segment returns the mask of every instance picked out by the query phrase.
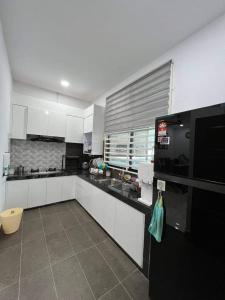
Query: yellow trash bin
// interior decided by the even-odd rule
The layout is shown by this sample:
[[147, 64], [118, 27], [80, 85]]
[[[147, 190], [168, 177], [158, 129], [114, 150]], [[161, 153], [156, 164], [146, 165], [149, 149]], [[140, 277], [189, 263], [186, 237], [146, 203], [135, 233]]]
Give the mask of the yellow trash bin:
[[2, 224], [2, 228], [5, 234], [10, 234], [16, 232], [19, 228], [22, 216], [23, 210], [22, 208], [11, 208], [13, 209], [8, 209], [0, 213], [0, 223]]

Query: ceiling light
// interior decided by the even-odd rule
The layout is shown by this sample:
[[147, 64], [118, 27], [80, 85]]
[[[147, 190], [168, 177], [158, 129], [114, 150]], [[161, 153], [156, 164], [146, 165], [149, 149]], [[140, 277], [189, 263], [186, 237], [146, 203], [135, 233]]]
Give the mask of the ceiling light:
[[65, 80], [61, 80], [61, 82], [60, 82], [63, 87], [69, 87], [70, 83], [69, 82]]

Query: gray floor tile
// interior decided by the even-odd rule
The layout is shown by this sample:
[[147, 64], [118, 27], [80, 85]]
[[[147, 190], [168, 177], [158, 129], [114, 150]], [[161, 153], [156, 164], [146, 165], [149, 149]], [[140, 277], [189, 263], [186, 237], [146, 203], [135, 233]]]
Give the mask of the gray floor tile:
[[62, 202], [55, 204], [55, 211], [59, 213], [60, 212], [64, 212], [69, 211], [70, 207], [70, 201], [65, 201], [67, 202]]
[[79, 225], [78, 225], [74, 227], [68, 230], [67, 229], [67, 234], [70, 241], [72, 245], [74, 252], [77, 253], [82, 251], [94, 245], [94, 243], [90, 238], [84, 229]]
[[14, 300], [18, 299], [18, 283], [17, 283], [15, 284], [14, 284], [0, 291], [0, 300]]
[[86, 211], [81, 208], [76, 208], [75, 210], [75, 214], [80, 224], [83, 224], [81, 225], [91, 222], [93, 220], [88, 214]]
[[62, 224], [64, 228], [64, 229], [68, 229], [74, 226], [78, 225], [78, 221], [74, 214], [70, 211], [68, 211], [70, 210], [58, 213], [58, 215], [59, 219]]
[[3, 253], [6, 248], [14, 246], [20, 244], [21, 240], [21, 230], [22, 226], [20, 226], [20, 229], [16, 232], [12, 234], [8, 235], [4, 234], [1, 230], [0, 233], [0, 255], [2, 251], [3, 251]]
[[40, 212], [42, 217], [47, 216], [54, 214], [56, 214], [58, 212], [57, 208], [55, 204], [51, 205], [44, 206], [40, 208]]
[[116, 285], [118, 281], [96, 248], [91, 248], [79, 254], [78, 253], [78, 258], [81, 264], [87, 278], [94, 294], [96, 298], [98, 298]]
[[32, 208], [34, 209], [25, 210], [23, 214], [23, 222], [29, 221], [40, 218], [40, 212], [39, 208]]
[[112, 269], [121, 281], [123, 279], [135, 269], [137, 268], [134, 264], [128, 257], [111, 239], [107, 239], [107, 240], [97, 246], [100, 251], [109, 264]]
[[133, 273], [133, 274], [123, 281], [123, 283], [126, 288], [134, 300], [149, 300], [148, 290], [149, 284], [148, 280], [144, 276], [144, 275], [138, 270]]
[[21, 265], [21, 276], [23, 277], [31, 275], [31, 274], [40, 270], [48, 266], [49, 265], [48, 252], [47, 254], [46, 244], [43, 236], [43, 239], [33, 240], [23, 244], [22, 250]]
[[23, 223], [23, 228], [22, 239], [23, 243], [29, 241], [36, 240], [42, 238], [44, 235], [43, 230], [42, 223], [40, 218], [35, 218], [37, 219], [34, 219], [27, 221]]
[[70, 257], [74, 254], [73, 250], [66, 236], [65, 232], [61, 231], [63, 232], [54, 233], [46, 236], [46, 240], [51, 262], [54, 263], [63, 259]]
[[19, 243], [19, 245], [12, 247], [6, 248], [4, 252], [1, 253], [0, 258], [0, 289], [1, 289], [18, 281], [19, 274], [20, 260], [21, 246]]
[[73, 257], [58, 263], [53, 266], [53, 273], [57, 291], [58, 299], [61, 300], [70, 300], [77, 299], [75, 300], [83, 299], [85, 300], [94, 299], [93, 297], [87, 281], [80, 267], [76, 257]]
[[[129, 300], [130, 298], [127, 293], [121, 285], [118, 285], [109, 292], [104, 295], [99, 299], [103, 300]], [[140, 300], [142, 300], [141, 298]]]
[[108, 236], [104, 230], [95, 222], [91, 222], [89, 223], [83, 224], [83, 226], [86, 231], [90, 237], [94, 242], [95, 243], [99, 243], [107, 239], [108, 237]]
[[53, 280], [51, 272], [49, 268], [46, 269], [35, 273], [31, 276], [21, 280], [20, 291], [20, 300], [57, 300], [53, 284]]
[[44, 231], [46, 235], [61, 231], [63, 230], [63, 227], [58, 217], [58, 214], [52, 214], [54, 215], [50, 215], [43, 217], [42, 222], [43, 220]]

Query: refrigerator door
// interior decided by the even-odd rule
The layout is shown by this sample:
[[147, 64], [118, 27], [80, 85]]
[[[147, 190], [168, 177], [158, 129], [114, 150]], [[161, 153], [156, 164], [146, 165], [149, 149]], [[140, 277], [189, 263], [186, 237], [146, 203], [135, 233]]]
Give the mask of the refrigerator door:
[[187, 177], [189, 175], [190, 147], [190, 112], [181, 113], [167, 116], [156, 119], [155, 154], [154, 158], [155, 164], [155, 171], [168, 174], [179, 176], [183, 176]]
[[[187, 186], [167, 181], [164, 196], [165, 217], [163, 238], [161, 243], [156, 242], [154, 238], [151, 238], [150, 267], [149, 281], [149, 292], [151, 300], [197, 300], [201, 299], [208, 300], [220, 300], [224, 299], [225, 291], [225, 260], [224, 256], [225, 250], [225, 195], [210, 192], [192, 188]], [[154, 191], [154, 200], [155, 202], [157, 192], [155, 186]]]

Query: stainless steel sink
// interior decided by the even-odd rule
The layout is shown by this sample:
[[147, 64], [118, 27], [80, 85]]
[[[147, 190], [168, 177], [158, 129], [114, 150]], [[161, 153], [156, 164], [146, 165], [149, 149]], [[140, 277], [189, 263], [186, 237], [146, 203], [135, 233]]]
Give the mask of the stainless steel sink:
[[94, 182], [95, 181], [99, 183], [106, 183], [111, 181], [111, 179], [105, 178], [94, 178]]

